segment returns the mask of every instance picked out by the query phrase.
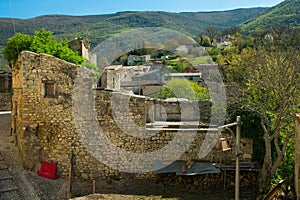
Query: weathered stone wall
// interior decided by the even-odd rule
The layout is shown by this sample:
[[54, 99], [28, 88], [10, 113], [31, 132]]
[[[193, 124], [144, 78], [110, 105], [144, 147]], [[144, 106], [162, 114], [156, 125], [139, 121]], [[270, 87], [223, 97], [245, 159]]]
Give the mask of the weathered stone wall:
[[210, 121], [211, 101], [179, 101], [175, 100], [171, 101], [166, 101], [158, 99], [154, 99], [150, 98], [151, 99], [147, 99], [146, 105], [146, 109], [153, 111], [148, 113], [147, 118], [147, 122], [159, 121], [180, 122], [192, 122], [190, 121], [198, 122], [202, 125], [204, 124], [208, 125]]
[[[13, 106], [12, 113], [13, 117], [12, 124], [13, 131], [17, 138], [18, 144], [25, 167], [32, 170], [39, 170], [41, 161], [45, 160], [58, 164], [60, 174], [66, 176], [69, 171], [71, 155], [74, 154], [76, 159], [75, 174], [83, 178], [103, 178], [120, 176], [120, 172], [117, 168], [124, 170], [134, 169], [142, 172], [144, 168], [143, 163], [139, 163], [131, 156], [144, 153], [154, 159], [167, 160], [174, 155], [174, 151], [163, 151], [171, 141], [176, 148], [181, 148], [190, 143], [186, 151], [179, 155], [179, 160], [198, 159], [199, 151], [204, 139], [210, 141], [217, 132], [206, 133], [205, 131], [189, 130], [180, 131], [164, 129], [157, 130], [152, 127], [147, 128], [146, 123], [153, 114], [153, 105], [158, 104], [160, 109], [167, 111], [166, 116], [173, 114], [171, 103], [159, 102], [154, 99], [102, 90], [88, 90], [92, 85], [91, 80], [83, 75], [89, 70], [44, 54], [36, 54], [26, 51], [21, 53], [18, 62], [13, 71]], [[212, 162], [231, 162], [234, 158], [234, 144], [228, 133], [223, 133], [233, 147], [233, 151], [223, 152], [215, 149], [201, 159]], [[209, 104], [203, 102], [201, 109], [200, 122], [209, 120]], [[241, 151], [249, 156], [242, 156], [242, 159], [249, 161], [252, 157], [252, 145], [241, 145]], [[55, 95], [49, 97], [45, 96], [45, 84], [48, 80], [54, 84]], [[153, 177], [152, 173], [136, 175], [140, 177]], [[154, 157], [151, 152], [161, 151], [158, 157]], [[178, 133], [184, 137], [177, 138]], [[249, 144], [249, 140], [244, 142]], [[179, 108], [177, 103], [175, 107]]]
[[0, 111], [10, 111], [11, 109], [11, 86], [12, 88], [11, 74], [9, 73], [2, 73], [1, 71], [0, 76]]
[[[72, 103], [71, 95], [73, 82], [76, 76], [78, 66], [58, 59], [52, 56], [41, 54], [36, 54], [29, 52], [21, 52], [17, 65], [12, 72], [13, 80], [13, 114], [12, 127], [14, 132], [17, 136], [18, 144], [25, 167], [34, 170], [40, 169], [39, 163], [44, 160], [52, 161], [60, 165], [63, 174], [67, 175], [66, 171], [69, 166], [69, 161], [71, 149], [70, 145], [74, 139], [74, 126], [72, 123], [71, 111]], [[45, 81], [53, 81], [55, 85], [55, 95], [52, 97], [44, 97]]]
[[10, 111], [11, 109], [11, 100], [12, 98], [11, 93], [0, 93], [0, 111]]
[[[295, 145], [295, 188], [297, 199], [298, 200], [300, 200], [300, 147], [299, 145]], [[295, 144], [299, 144], [300, 142], [300, 113], [296, 115], [296, 126], [295, 135], [296, 139]]]

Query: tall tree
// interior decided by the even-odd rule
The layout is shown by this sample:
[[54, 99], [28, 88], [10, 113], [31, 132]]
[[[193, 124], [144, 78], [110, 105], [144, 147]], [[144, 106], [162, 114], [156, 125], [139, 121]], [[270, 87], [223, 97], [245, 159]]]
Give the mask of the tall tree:
[[264, 132], [265, 154], [259, 184], [261, 188], [266, 188], [279, 167], [283, 164], [286, 159], [286, 154], [289, 142], [294, 135], [294, 114], [299, 103], [300, 89], [300, 62], [299, 47], [285, 44], [281, 42], [275, 41], [273, 37], [269, 37], [267, 45], [261, 46], [254, 48], [248, 48], [248, 50], [242, 52], [242, 57], [241, 61], [243, 71], [240, 75], [244, 76], [243, 80], [245, 81], [240, 88], [241, 94], [239, 101], [245, 108], [257, 114], [261, 120], [261, 126]]

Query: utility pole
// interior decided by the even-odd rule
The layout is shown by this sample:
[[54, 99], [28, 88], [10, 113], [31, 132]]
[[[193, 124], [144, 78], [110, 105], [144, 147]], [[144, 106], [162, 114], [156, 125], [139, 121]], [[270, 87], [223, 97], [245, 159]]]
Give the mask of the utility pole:
[[240, 141], [241, 125], [241, 117], [239, 116], [237, 116], [236, 123], [237, 123], [236, 130], [236, 166], [235, 183], [235, 200], [239, 200], [239, 183], [240, 179], [239, 175], [240, 167], [240, 157], [239, 159], [240, 153]]

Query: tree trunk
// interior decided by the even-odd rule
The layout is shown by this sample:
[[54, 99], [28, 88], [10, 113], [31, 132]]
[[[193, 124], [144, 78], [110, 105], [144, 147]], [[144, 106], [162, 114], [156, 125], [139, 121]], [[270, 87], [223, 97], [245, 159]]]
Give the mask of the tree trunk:
[[284, 156], [285, 152], [281, 152], [281, 150], [280, 149], [276, 149], [278, 154], [276, 159], [273, 163], [272, 156], [272, 141], [279, 143], [278, 142], [278, 136], [274, 135], [271, 137], [269, 136], [269, 132], [264, 123], [262, 122], [261, 121], [261, 125], [264, 131], [265, 152], [264, 162], [260, 173], [259, 187], [261, 191], [261, 192], [265, 193], [267, 191], [268, 187], [270, 184], [272, 179], [275, 174], [277, 169], [281, 166], [284, 160]]
[[265, 155], [264, 161], [260, 174], [259, 184], [260, 192], [265, 193], [270, 183], [271, 178], [272, 180], [272, 175], [271, 168], [272, 164], [269, 158], [265, 158], [267, 157]]
[[260, 173], [259, 186], [260, 190], [264, 193], [266, 190], [269, 184], [272, 177], [272, 171], [271, 173], [272, 165], [272, 153], [271, 144], [271, 140], [269, 137], [269, 133], [264, 123], [262, 122], [261, 121], [261, 125], [264, 131], [265, 152], [264, 160], [262, 168]]

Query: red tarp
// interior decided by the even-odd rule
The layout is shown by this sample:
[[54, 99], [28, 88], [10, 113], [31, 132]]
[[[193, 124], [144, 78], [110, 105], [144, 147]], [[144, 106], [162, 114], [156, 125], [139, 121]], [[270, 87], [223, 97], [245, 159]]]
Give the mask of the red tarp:
[[36, 173], [40, 176], [51, 179], [55, 179], [59, 176], [56, 175], [57, 171], [57, 165], [55, 164], [44, 161], [42, 163], [41, 170], [38, 172]]

